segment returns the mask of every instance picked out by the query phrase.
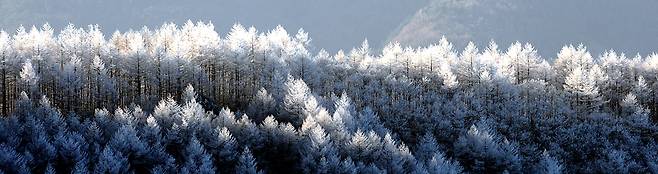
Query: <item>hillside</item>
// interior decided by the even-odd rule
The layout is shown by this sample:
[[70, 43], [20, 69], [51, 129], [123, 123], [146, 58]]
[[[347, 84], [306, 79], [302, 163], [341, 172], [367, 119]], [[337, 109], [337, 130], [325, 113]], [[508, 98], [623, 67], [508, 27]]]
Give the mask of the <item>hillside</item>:
[[583, 46], [564, 45], [553, 61], [542, 58], [531, 44], [516, 43], [500, 47], [493, 42], [481, 49], [472, 44], [459, 51], [447, 39], [440, 39], [437, 44], [411, 49], [392, 42], [376, 55], [367, 42], [348, 52], [309, 51], [310, 39], [304, 30], [290, 33], [280, 26], [265, 32], [235, 24], [226, 35], [218, 34], [212, 23], [188, 22], [181, 26], [169, 22], [155, 29], [130, 30], [105, 36], [99, 26], [80, 28], [70, 25], [58, 33], [48, 25], [31, 29], [20, 28], [14, 33], [0, 32], [0, 173], [327, 173], [644, 173], [658, 173], [658, 54], [627, 57], [622, 53], [610, 51], [594, 56]]

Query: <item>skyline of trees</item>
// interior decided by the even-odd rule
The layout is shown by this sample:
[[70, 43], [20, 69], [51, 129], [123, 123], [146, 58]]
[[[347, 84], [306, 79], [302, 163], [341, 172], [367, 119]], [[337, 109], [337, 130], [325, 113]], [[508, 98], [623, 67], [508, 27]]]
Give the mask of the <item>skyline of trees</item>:
[[658, 54], [628, 58], [625, 54], [608, 51], [595, 58], [582, 46], [567, 45], [550, 61], [540, 56], [531, 44], [517, 42], [502, 51], [494, 41], [481, 50], [471, 43], [459, 51], [445, 38], [427, 47], [409, 48], [391, 42], [376, 56], [367, 41], [348, 52], [340, 51], [333, 55], [323, 50], [312, 52], [309, 47], [311, 40], [303, 30], [291, 35], [282, 27], [263, 32], [237, 24], [224, 37], [217, 33], [211, 23], [189, 22], [181, 26], [168, 23], [159, 28], [115, 32], [107, 39], [97, 25], [80, 28], [70, 25], [57, 34], [47, 24], [40, 28], [21, 28], [12, 34], [0, 30], [1, 121], [0, 128], [0, 169], [8, 173], [58, 171], [201, 173], [228, 172], [252, 173], [269, 172], [340, 173], [476, 173], [491, 172], [530, 173], [632, 171], [646, 173], [658, 171], [657, 111], [658, 107]]

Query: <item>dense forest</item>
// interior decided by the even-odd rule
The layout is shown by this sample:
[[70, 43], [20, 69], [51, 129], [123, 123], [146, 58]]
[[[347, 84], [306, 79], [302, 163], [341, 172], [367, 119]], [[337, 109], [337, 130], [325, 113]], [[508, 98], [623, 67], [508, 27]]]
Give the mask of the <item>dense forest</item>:
[[425, 47], [409, 48], [393, 42], [380, 51], [372, 51], [366, 42], [348, 52], [339, 51], [335, 54], [311, 49], [309, 35], [302, 30], [292, 35], [281, 27], [263, 32], [237, 24], [224, 36], [217, 33], [212, 24], [188, 22], [182, 26], [169, 23], [155, 29], [146, 28], [105, 36], [98, 26], [78, 27], [71, 25], [57, 33], [47, 24], [42, 27], [20, 28], [14, 33], [0, 32], [0, 173], [432, 173], [658, 173], [658, 54], [629, 56], [610, 50], [595, 57], [583, 46], [566, 46], [553, 58], [541, 58], [531, 44], [514, 43], [502, 50], [492, 41], [487, 48], [479, 49], [472, 42], [462, 49], [456, 48], [445, 38]]

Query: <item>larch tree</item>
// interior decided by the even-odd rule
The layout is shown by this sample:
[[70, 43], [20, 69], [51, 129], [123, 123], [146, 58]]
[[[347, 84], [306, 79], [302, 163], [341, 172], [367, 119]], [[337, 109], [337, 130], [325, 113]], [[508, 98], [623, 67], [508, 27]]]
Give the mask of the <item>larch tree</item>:
[[535, 170], [537, 170], [535, 172], [543, 174], [561, 174], [563, 171], [563, 167], [560, 163], [556, 158], [551, 156], [547, 151], [544, 151], [541, 156], [541, 159], [538, 165]]
[[349, 59], [349, 63], [351, 67], [355, 68], [359, 68], [362, 61], [370, 56], [370, 47], [367, 39], [366, 39], [362, 42], [361, 47], [352, 49], [352, 51], [350, 51]]
[[564, 84], [565, 80], [572, 72], [579, 68], [583, 71], [587, 71], [591, 67], [593, 63], [593, 59], [591, 55], [583, 45], [579, 45], [578, 47], [574, 47], [573, 45], [569, 45], [562, 48], [558, 54], [553, 66], [556, 72], [556, 76], [555, 79], [558, 84]]
[[63, 94], [61, 97], [62, 101], [65, 105], [64, 109], [68, 111], [78, 111], [80, 106], [78, 102], [80, 101], [79, 98], [81, 97], [79, 92], [82, 88], [85, 82], [81, 74], [82, 69], [80, 59], [79, 57], [74, 56], [67, 62], [65, 64], [61, 74], [60, 75], [59, 82], [58, 86], [61, 86], [63, 90]]
[[478, 59], [479, 53], [477, 48], [474, 43], [470, 42], [468, 44], [461, 53], [459, 57], [458, 61], [455, 66], [455, 73], [457, 77], [457, 80], [462, 82], [465, 86], [470, 87], [473, 83], [477, 83], [479, 78], [479, 64]]
[[38, 84], [39, 78], [32, 64], [32, 60], [28, 59], [23, 63], [23, 65], [20, 74], [21, 81], [24, 86], [23, 88], [27, 91], [29, 91], [31, 96], [39, 96], [37, 92], [38, 88]]
[[403, 51], [402, 46], [401, 48], [400, 43], [396, 42], [392, 43], [391, 43], [383, 48], [381, 57], [382, 61], [386, 63], [386, 68], [388, 68], [388, 73], [394, 75], [392, 74], [396, 74], [399, 69], [401, 69], [399, 64]]
[[294, 79], [290, 77], [286, 83], [286, 90], [285, 88], [286, 93], [285, 98], [283, 102], [287, 117], [283, 120], [288, 120], [296, 125], [300, 125], [302, 121], [306, 116], [305, 111], [307, 103], [306, 103], [309, 98], [313, 97], [313, 95], [308, 87], [304, 81], [300, 79]]
[[236, 173], [253, 174], [258, 174], [263, 173], [257, 168], [257, 164], [255, 158], [253, 157], [249, 148], [244, 148], [239, 159], [238, 158], [238, 163], [235, 170]]
[[593, 112], [597, 112], [599, 108], [604, 102], [601, 97], [599, 93], [599, 89], [596, 84], [593, 78], [582, 68], [578, 67], [572, 71], [570, 75], [566, 77], [565, 82], [564, 88], [569, 94], [570, 99], [572, 108], [578, 113], [587, 115]]

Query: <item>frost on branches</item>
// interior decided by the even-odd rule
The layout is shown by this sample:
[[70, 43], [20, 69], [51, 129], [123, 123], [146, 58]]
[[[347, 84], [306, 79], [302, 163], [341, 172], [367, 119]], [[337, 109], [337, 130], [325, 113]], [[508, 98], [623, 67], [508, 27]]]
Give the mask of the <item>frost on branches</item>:
[[566, 46], [552, 58], [542, 58], [531, 44], [514, 43], [505, 50], [492, 41], [487, 48], [477, 48], [472, 42], [461, 51], [444, 38], [427, 47], [409, 48], [393, 42], [380, 51], [370, 48], [367, 41], [353, 50], [334, 53], [310, 49], [310, 37], [302, 30], [291, 34], [281, 27], [263, 32], [237, 24], [225, 35], [218, 34], [211, 23], [189, 22], [182, 26], [168, 23], [156, 29], [144, 28], [105, 36], [98, 26], [78, 27], [71, 25], [56, 34], [50, 26], [22, 28], [12, 33], [0, 32], [0, 159], [0, 173], [336, 173], [628, 173], [658, 173], [658, 94], [658, 54], [628, 57], [624, 54], [610, 51], [593, 57], [584, 46]]

